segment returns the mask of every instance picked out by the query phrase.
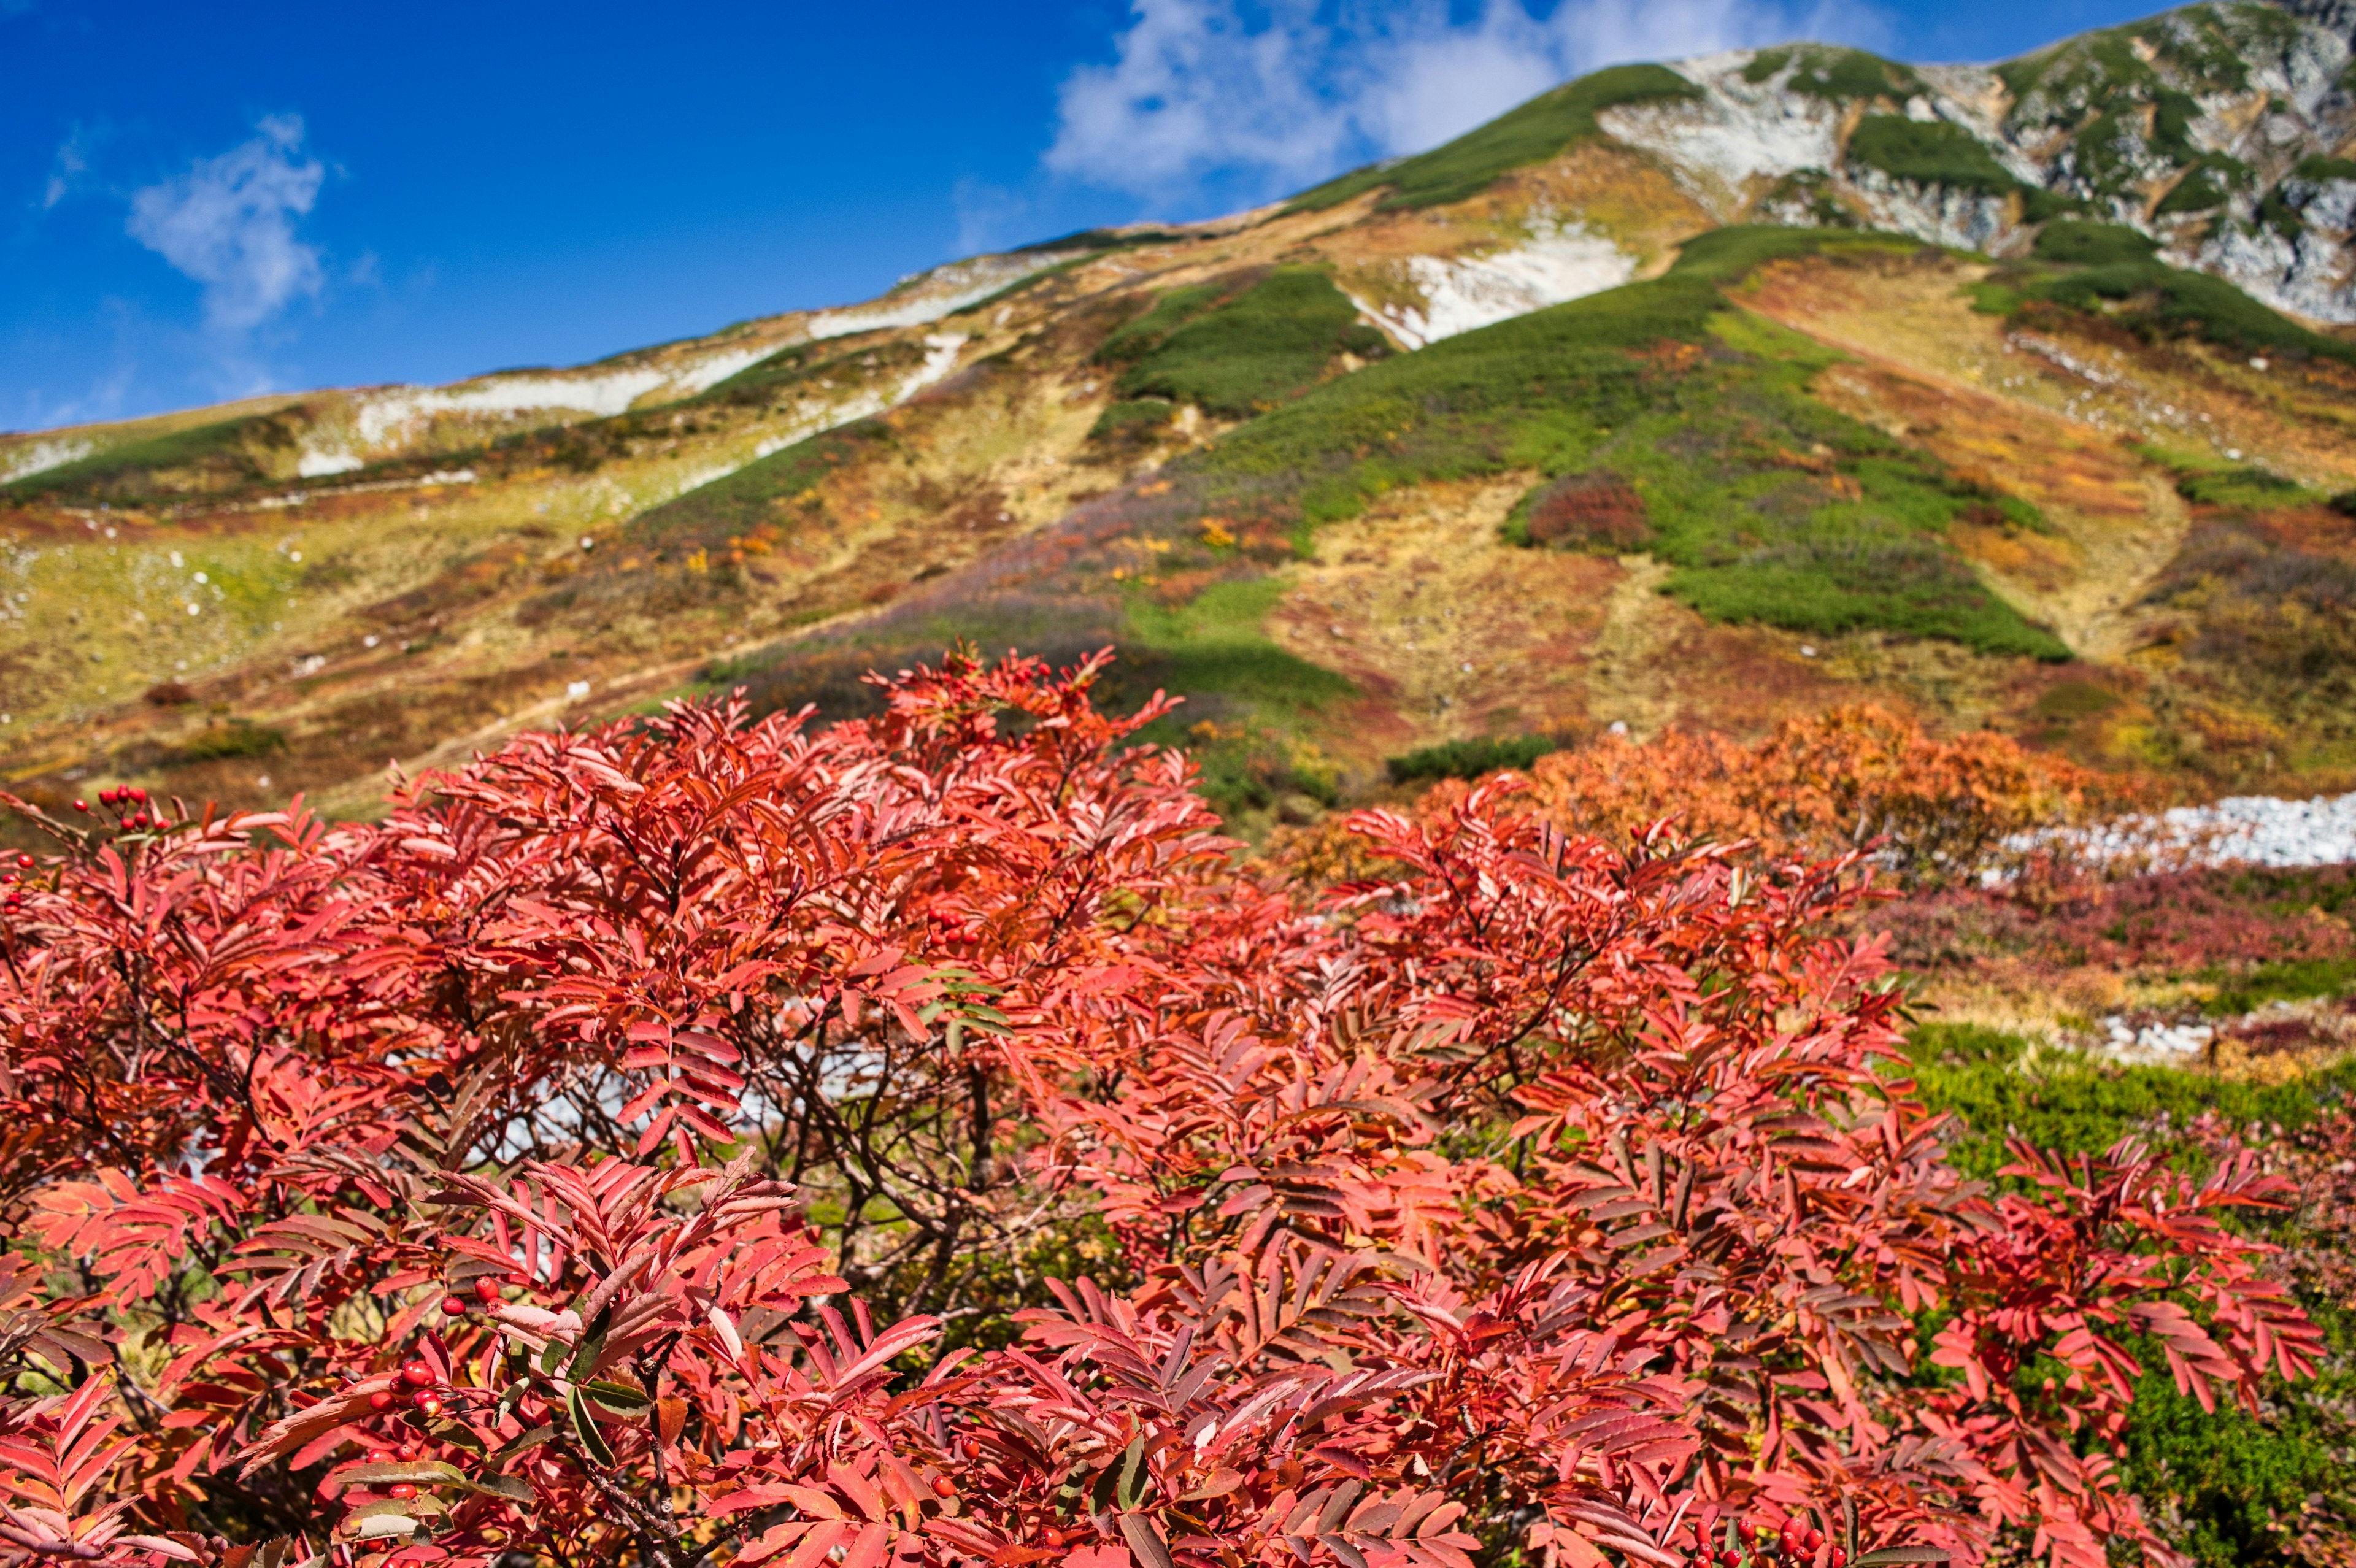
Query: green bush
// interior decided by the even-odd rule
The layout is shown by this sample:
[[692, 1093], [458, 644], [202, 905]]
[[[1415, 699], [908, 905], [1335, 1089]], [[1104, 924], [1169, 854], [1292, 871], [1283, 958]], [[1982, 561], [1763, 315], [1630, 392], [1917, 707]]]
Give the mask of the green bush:
[[2291, 177], [2318, 184], [2336, 180], [2356, 181], [2356, 161], [2348, 158], [2318, 155], [2306, 157], [2294, 168]]
[[1910, 68], [1858, 49], [1807, 48], [1799, 51], [1801, 65], [1789, 80], [1792, 91], [1836, 101], [1890, 98], [1900, 101], [1927, 90], [1922, 80]]
[[1847, 161], [1916, 184], [2003, 197], [2019, 187], [2019, 183], [1968, 130], [1944, 122], [1917, 122], [1901, 115], [1867, 115], [1853, 133], [1847, 149]]
[[2356, 959], [2306, 959], [2261, 963], [2237, 974], [2217, 971], [2204, 977], [2221, 988], [2202, 1008], [2211, 1017], [2238, 1017], [2276, 1001], [2296, 1001], [2338, 996], [2356, 987]]
[[2179, 475], [2175, 488], [2188, 500], [2205, 506], [2257, 508], [2299, 503], [2308, 498], [2308, 493], [2297, 482], [2257, 466], [2183, 471]]
[[787, 504], [814, 489], [832, 470], [865, 456], [873, 446], [894, 442], [892, 428], [878, 419], [864, 419], [814, 436], [744, 466], [634, 517], [624, 526], [623, 541], [648, 549], [682, 550], [720, 546], [730, 537], [748, 534], [765, 523], [791, 529], [795, 522]]
[[1168, 291], [1142, 315], [1110, 334], [1098, 354], [1101, 361], [1126, 366], [1117, 384], [1124, 396], [1194, 402], [1214, 413], [1239, 419], [1266, 409], [1318, 379], [1343, 351], [1376, 358], [1388, 348], [1379, 332], [1359, 322], [1356, 308], [1323, 271], [1286, 266], [1260, 275]]
[[2129, 308], [2108, 314], [2152, 336], [2187, 332], [2230, 349], [2324, 357], [2356, 364], [2356, 346], [2314, 332], [2274, 312], [2228, 283], [2207, 274], [2179, 270], [2154, 260], [2113, 261], [2034, 282], [2026, 292], [2033, 297], [2082, 309], [2095, 309], [2099, 301], [2126, 302]]
[[287, 737], [282, 731], [234, 718], [226, 724], [215, 726], [185, 741], [166, 754], [161, 764], [168, 768], [217, 761], [262, 757], [287, 750]]
[[2020, 1036], [1980, 1026], [1933, 1023], [1917, 1027], [1908, 1041], [1913, 1076], [1931, 1107], [1957, 1115], [1965, 1129], [1956, 1147], [1957, 1165], [1974, 1177], [1991, 1179], [2009, 1160], [2003, 1145], [2008, 1132], [2039, 1147], [2071, 1153], [2098, 1153], [2131, 1135], [2155, 1135], [2162, 1146], [2190, 1154], [2169, 1141], [2174, 1132], [2212, 1110], [2230, 1125], [2304, 1126], [2356, 1086], [2356, 1063], [2282, 1084], [2258, 1084], [2150, 1066], [2112, 1064], [2068, 1051], [2035, 1050]]
[[1538, 758], [1562, 748], [1562, 741], [1547, 735], [1524, 735], [1513, 737], [1459, 740], [1419, 749], [1387, 761], [1387, 769], [1391, 781], [1398, 784], [1451, 778], [1470, 780], [1504, 768], [1526, 769]]
[[2031, 254], [2039, 259], [2076, 265], [2102, 265], [2136, 262], [2149, 259], [2157, 252], [2158, 241], [2149, 236], [2125, 225], [2070, 219], [2049, 222], [2037, 235]]
[[1384, 208], [1420, 208], [1468, 199], [1510, 170], [1553, 158], [1576, 142], [1601, 134], [1596, 115], [1608, 109], [1639, 102], [1698, 100], [1701, 90], [1682, 76], [1659, 65], [1637, 64], [1608, 68], [1547, 91], [1437, 149], [1391, 164], [1367, 165], [1293, 197], [1286, 211], [1322, 210], [1387, 185], [1391, 190], [1380, 204]]
[[120, 443], [85, 457], [0, 485], [0, 495], [17, 497], [98, 495], [131, 496], [153, 492], [152, 477], [159, 472], [199, 467], [215, 470], [235, 481], [252, 481], [262, 476], [245, 451], [248, 442], [277, 434], [278, 423], [271, 415], [253, 415], [216, 421]]
[[1176, 406], [1164, 399], [1145, 399], [1114, 402], [1101, 413], [1088, 433], [1091, 440], [1106, 442], [1134, 442], [1151, 439], [1170, 424], [1176, 412]]

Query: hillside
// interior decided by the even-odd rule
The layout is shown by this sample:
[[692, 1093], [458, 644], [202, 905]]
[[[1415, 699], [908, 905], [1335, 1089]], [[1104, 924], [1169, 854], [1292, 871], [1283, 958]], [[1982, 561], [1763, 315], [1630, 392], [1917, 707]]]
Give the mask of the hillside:
[[1119, 644], [1120, 698], [1169, 687], [1217, 800], [1260, 826], [1379, 784], [1388, 758], [1452, 740], [1705, 726], [1751, 736], [1784, 715], [1861, 697], [2206, 788], [2305, 788], [2356, 764], [2356, 83], [2344, 7], [2198, 5], [1988, 68], [1912, 66], [1811, 44], [1609, 69], [1557, 89], [1449, 144], [1206, 225], [1095, 231], [936, 269], [863, 305], [779, 315], [575, 368], [505, 372], [454, 385], [326, 390], [0, 441], [0, 774], [53, 807], [112, 782], [252, 805], [305, 792], [348, 815], [374, 811], [386, 769], [446, 764], [509, 732], [743, 685], [759, 705], [859, 709], [862, 672], [932, 656], [956, 637], [1064, 655]]

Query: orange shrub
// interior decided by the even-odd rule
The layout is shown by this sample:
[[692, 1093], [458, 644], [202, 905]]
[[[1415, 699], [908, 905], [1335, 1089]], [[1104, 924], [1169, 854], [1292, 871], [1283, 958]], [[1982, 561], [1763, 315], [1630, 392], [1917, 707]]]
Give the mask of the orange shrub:
[[[2028, 856], [2017, 840], [2041, 828], [2074, 825], [2147, 804], [2136, 784], [2026, 749], [2008, 737], [1981, 731], [1941, 740], [1912, 720], [1874, 705], [1856, 705], [1786, 720], [1764, 740], [1748, 746], [1719, 736], [1671, 732], [1642, 744], [1619, 736], [1539, 758], [1530, 769], [1526, 805], [1559, 827], [1628, 841], [1661, 818], [1672, 818], [1676, 834], [1703, 841], [1750, 840], [1769, 857], [1819, 857], [1872, 847], [1899, 880], [1911, 886], [1940, 883], [1990, 865], [2017, 864]], [[1427, 810], [1463, 792], [1462, 784], [1442, 786], [1427, 798]]]

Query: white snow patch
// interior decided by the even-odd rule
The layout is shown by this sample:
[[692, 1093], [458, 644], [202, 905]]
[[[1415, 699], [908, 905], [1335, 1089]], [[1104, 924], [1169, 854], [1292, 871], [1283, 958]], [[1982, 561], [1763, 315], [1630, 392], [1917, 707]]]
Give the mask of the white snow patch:
[[1577, 223], [1554, 225], [1538, 232], [1526, 245], [1480, 255], [1444, 259], [1418, 256], [1407, 261], [1408, 274], [1425, 302], [1423, 310], [1392, 304], [1376, 310], [1358, 301], [1362, 312], [1382, 324], [1411, 348], [1628, 283], [1637, 262], [1608, 238]]
[[809, 318], [806, 330], [813, 341], [861, 332], [929, 324], [1064, 261], [1078, 252], [1033, 252], [1017, 255], [981, 256], [916, 275], [873, 304], [854, 308], [819, 312]]
[[1715, 177], [1719, 189], [1701, 183], [1694, 192], [1710, 206], [1724, 208], [1730, 198], [1739, 201], [1746, 181], [1757, 176], [1778, 177], [1804, 169], [1834, 170], [1837, 158], [1840, 115], [1837, 107], [1825, 101], [1787, 91], [1772, 80], [1754, 86], [1741, 80], [1739, 71], [1751, 57], [1740, 52], [1671, 63], [1671, 67], [1704, 90], [1700, 100], [1644, 103], [1606, 110], [1597, 118], [1604, 130], [1621, 142], [1669, 158], [1682, 176], [1696, 169]]
[[2136, 1029], [2122, 1017], [2114, 1015], [2104, 1019], [2107, 1052], [2121, 1057], [2167, 1060], [2200, 1056], [2216, 1037], [2212, 1026], [2196, 1023], [2150, 1023]]
[[2104, 831], [2091, 841], [2102, 848], [2157, 847], [2179, 848], [2207, 864], [2243, 862], [2278, 867], [2315, 866], [2356, 861], [2356, 792], [2347, 795], [2298, 799], [2266, 796], [2229, 797], [2206, 806], [2173, 808], [2152, 819], [2131, 819]]
[[16, 449], [0, 461], [0, 484], [5, 484], [80, 460], [95, 451], [94, 443], [87, 439], [70, 438], [62, 440], [38, 441]]
[[723, 352], [698, 362], [670, 379], [672, 388], [687, 395], [700, 393], [769, 357], [776, 351], [775, 346], [762, 346]]
[[361, 458], [347, 450], [339, 449], [305, 449], [299, 457], [296, 470], [298, 477], [308, 478], [327, 476], [358, 470], [365, 465]]
[[924, 341], [929, 351], [922, 363], [888, 396], [872, 390], [838, 403], [799, 405], [790, 424], [763, 438], [740, 460], [723, 463], [683, 476], [674, 487], [645, 503], [649, 508], [706, 485], [819, 432], [876, 414], [905, 400], [951, 373], [967, 335], [953, 333], [926, 336]]
[[447, 389], [402, 388], [359, 399], [354, 416], [360, 445], [376, 447], [421, 421], [444, 412], [507, 414], [549, 409], [573, 410], [599, 418], [625, 412], [637, 399], [670, 381], [669, 372], [656, 367], [635, 367], [597, 375], [570, 376], [549, 374], [487, 377]]

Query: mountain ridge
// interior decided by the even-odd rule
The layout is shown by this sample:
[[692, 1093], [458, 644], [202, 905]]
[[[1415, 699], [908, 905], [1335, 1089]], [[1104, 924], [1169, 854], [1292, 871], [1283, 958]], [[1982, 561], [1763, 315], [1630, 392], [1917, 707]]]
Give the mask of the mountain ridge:
[[[1861, 689], [1961, 724], [1993, 721], [2114, 762], [2240, 781], [2356, 762], [2295, 670], [2343, 649], [2348, 554], [2329, 498], [2351, 488], [2356, 104], [2343, 5], [2197, 5], [1987, 67], [1915, 67], [1809, 43], [1607, 71], [1562, 85], [1446, 145], [1206, 223], [1089, 230], [916, 273], [873, 302], [772, 315], [569, 368], [297, 394], [136, 421], [0, 439], [0, 770], [37, 791], [131, 775], [268, 800], [296, 784], [362, 810], [382, 762], [435, 757], [456, 738], [747, 681], [765, 702], [858, 703], [855, 670], [963, 635], [1068, 649], [1108, 640], [1195, 699], [1191, 742], [1248, 809], [1297, 815], [1379, 775], [1383, 752], [1472, 734], [1622, 722], [1746, 726]], [[2268, 572], [2289, 581], [2308, 641], [2277, 648], [2248, 620]], [[1500, 631], [1487, 645], [1431, 606], [1450, 576]], [[1397, 576], [1434, 584], [1417, 609]]]

